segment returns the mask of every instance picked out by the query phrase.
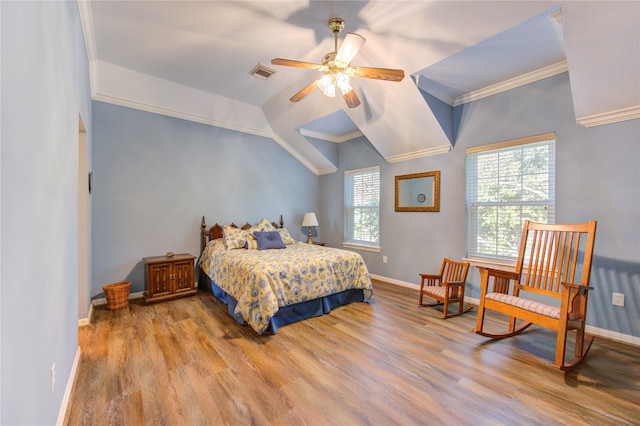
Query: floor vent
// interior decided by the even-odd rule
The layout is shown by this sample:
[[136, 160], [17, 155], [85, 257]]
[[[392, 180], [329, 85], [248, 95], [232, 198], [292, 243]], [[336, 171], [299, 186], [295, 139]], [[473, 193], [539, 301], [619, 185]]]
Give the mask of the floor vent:
[[276, 71], [276, 70], [268, 67], [263, 64], [259, 63], [248, 73], [251, 75], [257, 78], [265, 80], [272, 76]]

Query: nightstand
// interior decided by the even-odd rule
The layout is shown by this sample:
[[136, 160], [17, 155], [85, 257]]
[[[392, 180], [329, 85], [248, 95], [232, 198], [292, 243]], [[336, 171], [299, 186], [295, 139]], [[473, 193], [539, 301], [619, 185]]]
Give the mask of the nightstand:
[[176, 254], [172, 257], [164, 256], [147, 257], [142, 259], [145, 265], [145, 270], [146, 290], [144, 296], [147, 303], [162, 301], [195, 294], [197, 291], [194, 284], [194, 261], [196, 257], [190, 254], [187, 253], [183, 254]]
[[319, 242], [313, 241], [312, 244], [315, 245], [321, 246], [325, 246], [325, 243], [323, 242]]

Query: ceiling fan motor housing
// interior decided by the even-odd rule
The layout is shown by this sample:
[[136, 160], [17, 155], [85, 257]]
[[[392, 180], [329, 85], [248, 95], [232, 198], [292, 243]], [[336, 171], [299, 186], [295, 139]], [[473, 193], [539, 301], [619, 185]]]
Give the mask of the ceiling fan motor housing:
[[345, 21], [340, 18], [333, 18], [328, 21], [328, 26], [330, 30], [334, 33], [338, 33], [341, 32], [344, 28], [344, 22]]
[[322, 60], [321, 61], [322, 65], [331, 65], [328, 63], [334, 61], [337, 55], [337, 52], [330, 52], [323, 56]]

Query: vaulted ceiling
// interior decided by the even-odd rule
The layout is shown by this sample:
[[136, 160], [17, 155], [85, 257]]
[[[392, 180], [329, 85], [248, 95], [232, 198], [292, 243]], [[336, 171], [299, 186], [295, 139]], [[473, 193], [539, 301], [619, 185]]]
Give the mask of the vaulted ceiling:
[[[563, 72], [569, 72], [577, 122], [587, 127], [640, 118], [640, 2], [452, 1], [79, 1], [90, 66], [93, 99], [272, 138], [316, 174], [332, 173], [337, 167], [309, 138], [337, 143], [364, 135], [387, 161], [392, 162], [448, 152], [454, 143], [450, 117], [454, 106]], [[403, 69], [406, 76], [400, 83], [353, 77], [352, 84], [362, 104], [349, 109], [341, 97], [329, 98], [316, 90], [296, 104], [288, 99], [320, 75], [316, 70], [271, 65], [270, 60], [276, 57], [318, 63], [325, 54], [334, 50], [334, 40], [326, 21], [338, 16], [347, 22], [338, 42], [349, 32], [359, 34], [367, 40], [353, 60], [351, 65]], [[277, 71], [265, 81], [250, 75], [250, 71], [260, 63]]]

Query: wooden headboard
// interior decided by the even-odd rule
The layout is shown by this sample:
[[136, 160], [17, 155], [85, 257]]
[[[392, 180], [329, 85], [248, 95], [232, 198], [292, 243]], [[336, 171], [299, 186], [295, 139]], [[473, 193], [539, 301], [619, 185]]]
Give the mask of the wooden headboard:
[[[223, 238], [223, 227], [217, 223], [208, 229], [206, 223], [204, 215], [201, 222], [201, 253], [204, 249], [204, 248], [209, 241], [216, 239]], [[272, 221], [272, 225], [276, 228], [284, 228], [283, 216], [280, 215], [279, 223], [273, 222]], [[253, 226], [247, 222], [239, 228], [245, 230], [250, 228]], [[230, 226], [238, 229], [238, 226], [231, 222]]]

